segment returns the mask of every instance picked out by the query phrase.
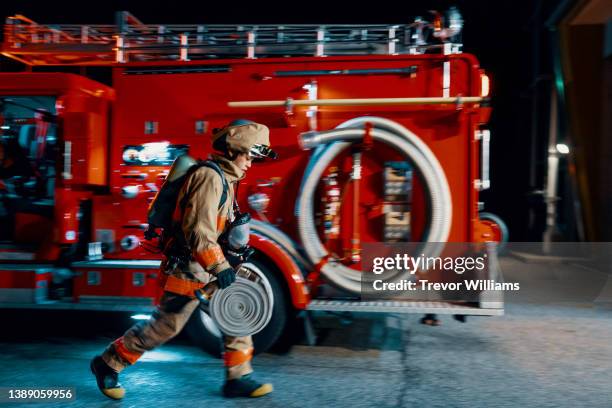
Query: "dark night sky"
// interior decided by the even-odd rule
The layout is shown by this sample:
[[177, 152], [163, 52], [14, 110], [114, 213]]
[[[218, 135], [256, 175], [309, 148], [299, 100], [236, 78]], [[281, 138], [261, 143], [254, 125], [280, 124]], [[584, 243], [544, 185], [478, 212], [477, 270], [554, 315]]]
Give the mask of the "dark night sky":
[[[114, 24], [114, 11], [128, 10], [146, 23], [364, 23], [410, 23], [417, 14], [429, 19], [428, 9], [444, 10], [453, 5], [458, 7], [465, 21], [463, 36], [464, 51], [475, 54], [492, 79], [493, 115], [490, 124], [492, 135], [491, 175], [493, 188], [481, 195], [487, 210], [498, 214], [509, 223], [512, 241], [538, 238], [527, 234], [528, 191], [542, 188], [542, 180], [535, 186], [529, 186], [530, 146], [534, 68], [533, 34], [540, 32], [543, 42], [541, 49], [539, 74], [545, 80], [550, 74], [550, 49], [548, 45], [548, 31], [543, 24], [558, 2], [551, 0], [492, 1], [480, 0], [412, 2], [373, 2], [369, 3], [320, 1], [284, 2], [250, 2], [241, 4], [227, 1], [206, 1], [184, 4], [174, 2], [94, 1], [72, 3], [56, 1], [40, 2], [1, 2], [0, 15], [6, 17], [17, 13], [22, 14], [40, 23]], [[540, 128], [538, 134], [543, 142], [547, 135], [545, 126], [546, 112], [539, 111]], [[533, 18], [539, 3], [541, 7], [541, 19]]]

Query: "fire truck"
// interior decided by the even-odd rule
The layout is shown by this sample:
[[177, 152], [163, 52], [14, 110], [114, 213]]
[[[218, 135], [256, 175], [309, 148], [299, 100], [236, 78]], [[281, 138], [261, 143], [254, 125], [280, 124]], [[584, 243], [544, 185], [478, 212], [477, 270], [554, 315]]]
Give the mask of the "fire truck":
[[[21, 72], [0, 73], [1, 185], [0, 307], [122, 311], [144, 316], [152, 310], [161, 292], [158, 282], [161, 254], [146, 249], [147, 208], [163, 182], [174, 159], [184, 154], [204, 159], [211, 151], [211, 132], [235, 119], [244, 118], [268, 125], [279, 159], [253, 166], [238, 190], [238, 204], [253, 215], [250, 245], [256, 250], [249, 264], [272, 288], [274, 303], [271, 322], [254, 338], [258, 351], [267, 350], [286, 334], [300, 315], [310, 333], [309, 317], [312, 311], [503, 315], [503, 300], [498, 292], [482, 291], [477, 302], [365, 300], [360, 297], [363, 246], [369, 243], [501, 242], [506, 228], [495, 217], [482, 215], [478, 192], [489, 187], [489, 79], [473, 55], [462, 52], [461, 35], [463, 20], [455, 8], [428, 21], [417, 17], [413, 23], [400, 25], [148, 25], [127, 12], [120, 12], [115, 25], [42, 25], [20, 15], [6, 18], [2, 55], [24, 64]], [[205, 310], [195, 313], [187, 328], [193, 338], [213, 353], [219, 353], [219, 332]], [[492, 276], [498, 273], [493, 253], [486, 272]], [[107, 72], [107, 82], [91, 79]]]

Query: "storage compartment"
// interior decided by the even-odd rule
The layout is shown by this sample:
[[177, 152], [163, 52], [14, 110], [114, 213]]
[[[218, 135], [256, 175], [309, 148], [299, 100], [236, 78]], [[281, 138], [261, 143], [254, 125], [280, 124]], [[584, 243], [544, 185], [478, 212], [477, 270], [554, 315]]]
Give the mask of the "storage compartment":
[[23, 304], [38, 303], [42, 303], [48, 300], [48, 289], [51, 278], [51, 269], [43, 268], [38, 268], [31, 266], [4, 266], [0, 271], [0, 303], [18, 303]]
[[110, 302], [152, 305], [161, 290], [157, 282], [158, 274], [158, 269], [145, 269], [98, 267], [92, 266], [90, 267], [80, 267], [76, 268], [77, 275], [74, 281], [74, 301], [81, 303], [101, 303]]

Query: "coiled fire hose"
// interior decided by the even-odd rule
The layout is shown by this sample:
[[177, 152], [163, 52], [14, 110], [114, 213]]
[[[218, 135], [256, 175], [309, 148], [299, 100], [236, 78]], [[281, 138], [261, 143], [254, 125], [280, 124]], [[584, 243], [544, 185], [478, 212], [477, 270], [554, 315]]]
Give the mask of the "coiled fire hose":
[[212, 281], [203, 288], [195, 292], [196, 297], [200, 300], [201, 305], [208, 306], [207, 312], [211, 317], [221, 332], [230, 336], [241, 337], [255, 334], [262, 330], [269, 322], [272, 316], [273, 306], [273, 292], [268, 282], [252, 270], [245, 264], [241, 264], [237, 271], [236, 281], [223, 290], [218, 290], [217, 281]]
[[417, 135], [396, 122], [378, 117], [359, 117], [343, 123], [333, 130], [321, 132], [308, 132], [300, 135], [302, 146], [307, 149], [316, 148], [306, 169], [296, 207], [296, 213], [298, 217], [298, 231], [305, 254], [313, 265], [320, 265], [320, 271], [331, 283], [345, 290], [355, 293], [361, 292], [362, 272], [348, 267], [333, 259], [318, 235], [314, 218], [314, 197], [322, 174], [333, 159], [350, 146], [353, 142], [360, 141], [364, 138], [366, 124], [371, 127], [370, 134], [373, 140], [385, 143], [400, 152], [418, 170], [428, 198], [429, 222], [423, 236], [424, 245], [421, 252], [424, 256], [437, 256], [448, 237], [452, 218], [452, 204], [449, 186], [442, 167], [431, 150]]

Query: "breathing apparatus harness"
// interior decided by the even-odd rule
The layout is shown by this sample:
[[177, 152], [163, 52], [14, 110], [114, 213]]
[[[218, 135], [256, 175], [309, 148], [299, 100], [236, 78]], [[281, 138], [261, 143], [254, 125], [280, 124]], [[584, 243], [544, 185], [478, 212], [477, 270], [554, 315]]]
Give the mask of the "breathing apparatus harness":
[[[166, 258], [163, 270], [170, 272], [176, 268], [185, 269], [189, 263], [194, 260], [192, 246], [187, 242], [179, 224], [171, 221], [171, 216], [177, 201], [179, 190], [190, 175], [201, 167], [207, 167], [212, 169], [221, 177], [223, 189], [218, 208], [222, 208], [226, 201], [229, 188], [228, 183], [219, 165], [212, 160], [203, 160], [191, 165], [184, 174], [172, 182], [166, 181], [153, 201], [149, 211], [149, 226], [145, 234], [145, 239], [150, 240], [159, 237], [159, 244], [157, 248], [157, 253], [163, 252]], [[236, 267], [247, 260], [254, 250], [248, 246], [250, 231], [250, 213], [241, 213], [236, 198], [239, 184], [237, 182], [232, 207], [234, 218], [217, 241], [231, 266]], [[185, 209], [187, 196], [185, 195], [179, 204], [181, 209]], [[152, 252], [151, 246], [144, 248]], [[161, 228], [161, 234], [155, 230]]]

